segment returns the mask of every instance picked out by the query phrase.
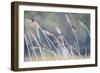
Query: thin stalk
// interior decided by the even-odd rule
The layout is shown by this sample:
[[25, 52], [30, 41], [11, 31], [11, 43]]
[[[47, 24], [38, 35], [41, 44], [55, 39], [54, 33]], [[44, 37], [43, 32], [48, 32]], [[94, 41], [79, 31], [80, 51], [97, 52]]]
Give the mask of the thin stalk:
[[[57, 57], [56, 53], [51, 50], [47, 49], [48, 47], [47, 48], [44, 44], [44, 50], [45, 50], [52, 53], [54, 56], [57, 61]], [[46, 48], [45, 49], [45, 47], [46, 47]]]
[[[34, 33], [32, 36], [38, 45], [39, 45], [38, 41], [37, 40], [34, 35]], [[55, 55], [56, 55], [53, 51], [47, 50], [53, 53]], [[32, 34], [31, 30], [30, 33]], [[49, 41], [47, 39], [45, 40]], [[50, 42], [48, 42], [48, 43], [49, 43]], [[44, 45], [43, 44], [43, 46], [44, 46]]]
[[[69, 46], [68, 49], [70, 47], [69, 51], [70, 49], [71, 53], [72, 54], [73, 54], [72, 52], [72, 48], [74, 50], [79, 54], [81, 53], [77, 51], [79, 50], [75, 50], [74, 47], [68, 45], [68, 43], [64, 37], [62, 35], [63, 43], [65, 41], [65, 43]], [[59, 41], [56, 37], [52, 34], [53, 37], [58, 41]], [[58, 42], [62, 45], [64, 46], [62, 47], [65, 48], [64, 43], [62, 44], [62, 43]], [[67, 50], [64, 50], [68, 53], [69, 53]], [[60, 31], [57, 27], [57, 30], [59, 30], [59, 33]], [[71, 56], [69, 54], [67, 55]]]
[[[50, 48], [52, 48], [48, 40], [47, 41], [47, 37], [45, 33], [43, 32], [43, 34]], [[44, 31], [42, 29], [40, 30]]]
[[86, 28], [86, 29], [90, 37], [90, 33], [86, 25], [83, 26]]
[[32, 36], [37, 44], [38, 46], [39, 44], [35, 36], [33, 35], [35, 34], [32, 34], [31, 30], [30, 32], [32, 35]]
[[[65, 46], [64, 39], [62, 38], [64, 38], [61, 34], [61, 33], [60, 29], [56, 26], [56, 31], [57, 31], [59, 35], [59, 39], [60, 37], [61, 41], [58, 40], [62, 47], [62, 50], [63, 52], [65, 58], [66, 54], [68, 55], [68, 51]], [[55, 36], [55, 38], [56, 38], [56, 37]]]
[[[66, 18], [68, 21], [72, 30], [72, 31], [74, 34], [76, 41], [77, 47], [79, 51], [80, 52], [79, 44], [77, 36], [74, 29], [73, 30], [71, 22], [68, 16], [66, 14]], [[80, 54], [81, 53], [79, 53], [79, 54]]]
[[85, 57], [87, 57], [87, 52], [85, 47]]
[[55, 46], [48, 37], [47, 38], [52, 45], [56, 50], [61, 57], [61, 55], [60, 53]]
[[[38, 41], [37, 40], [34, 35], [35, 34], [32, 35], [37, 44], [39, 45]], [[43, 44], [42, 44], [43, 46], [45, 45]], [[54, 54], [53, 51], [52, 53]], [[31, 31], [31, 33], [32, 33], [32, 32]]]
[[[77, 47], [79, 51], [80, 52], [78, 40], [77, 36], [74, 30], [72, 29], [74, 33], [76, 40]], [[79, 54], [80, 56], [80, 53]]]
[[[48, 38], [45, 33], [44, 33], [42, 29], [41, 29], [46, 40], [50, 48], [52, 49], [52, 48], [47, 38]], [[55, 55], [56, 57], [56, 54]]]
[[89, 30], [86, 25], [79, 20], [80, 25], [83, 26], [86, 30], [89, 36], [90, 36], [90, 34]]
[[[42, 59], [43, 61], [45, 58], [45, 56], [44, 51], [43, 51], [41, 46], [39, 46], [40, 51]], [[38, 25], [36, 31], [37, 29], [37, 35], [39, 39], [40, 43], [42, 43], [41, 40], [39, 33], [38, 29], [39, 31], [39, 27]]]
[[73, 46], [72, 48], [76, 53], [77, 51], [77, 53], [80, 57], [80, 52], [77, 48], [76, 50], [77, 47], [75, 42], [74, 44], [75, 48]]
[[[56, 56], [56, 53], [51, 50], [47, 49], [44, 50], [48, 50], [46, 51], [50, 52]], [[43, 45], [45, 48], [49, 48], [47, 46]]]
[[[44, 35], [52, 45], [56, 50], [60, 56], [60, 53], [55, 46], [47, 36], [45, 36], [45, 33], [43, 33]], [[42, 31], [42, 32], [44, 31], [40, 28]], [[51, 46], [51, 48], [52, 48], [52, 47]]]
[[71, 55], [72, 57], [70, 58], [74, 58], [74, 55], [72, 49], [71, 50]]
[[27, 41], [26, 36], [25, 37], [26, 45], [28, 52], [30, 60], [32, 61], [31, 53], [30, 52]]
[[[52, 35], [56, 40], [57, 42], [58, 40], [58, 44], [63, 48], [61, 49], [65, 51], [62, 53], [66, 55], [66, 54], [65, 50], [66, 51], [66, 49], [64, 43], [60, 43], [58, 39], [52, 34]], [[68, 50], [67, 52], [68, 53]], [[69, 55], [70, 54], [68, 54], [68, 55]]]
[[32, 40], [30, 36], [31, 36], [30, 31], [27, 25], [26, 27], [27, 31], [30, 43], [31, 44], [35, 57], [37, 60], [37, 56], [35, 50], [33, 48], [34, 47], [32, 43]]
[[[69, 56], [68, 52], [64, 44], [64, 41], [62, 40], [63, 42], [60, 42], [58, 39], [56, 39], [58, 41], [58, 43], [60, 45], [63, 52], [64, 58], [66, 59], [66, 53]], [[61, 36], [61, 35], [60, 35]], [[56, 37], [55, 38], [56, 38]], [[62, 37], [61, 37], [62, 38]]]

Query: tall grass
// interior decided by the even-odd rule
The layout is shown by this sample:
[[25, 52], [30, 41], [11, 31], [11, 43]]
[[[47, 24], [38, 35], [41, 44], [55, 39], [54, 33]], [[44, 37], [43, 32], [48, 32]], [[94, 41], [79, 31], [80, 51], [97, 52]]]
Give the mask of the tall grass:
[[[75, 24], [72, 24], [67, 14], [66, 15], [65, 14], [66, 18], [68, 21], [71, 28], [76, 40], [76, 43], [79, 56], [80, 54], [80, 49], [79, 45], [78, 38], [76, 34], [76, 27], [73, 25]], [[71, 27], [74, 26], [75, 28]]]
[[[41, 27], [40, 26], [38, 23], [34, 23], [34, 22], [29, 24], [25, 24], [26, 32], [25, 30], [24, 41], [25, 41], [27, 50], [28, 56], [29, 61], [37, 61], [41, 60], [42, 61], [51, 59], [52, 60], [61, 60], [59, 59], [63, 60], [74, 59], [86, 58], [87, 56], [87, 51], [85, 47], [84, 51], [85, 49], [85, 55], [81, 55], [79, 43], [75, 28], [72, 27], [73, 26], [75, 27], [74, 24], [72, 24], [69, 17], [67, 16], [69, 15], [65, 15], [66, 19], [69, 23], [70, 26], [75, 38], [75, 44], [73, 45], [66, 40], [61, 31], [58, 27], [59, 26], [54, 27], [56, 28], [57, 36], [54, 35], [56, 34], [52, 32], [52, 33], [46, 30], [45, 30]], [[36, 25], [36, 34], [33, 33], [32, 30], [33, 32], [32, 28], [30, 29], [31, 26], [29, 25], [33, 24]], [[86, 26], [87, 25], [85, 25], [80, 21], [79, 20], [80, 24], [80, 25], [84, 26], [84, 27], [87, 31], [90, 36], [90, 33]], [[54, 40], [56, 43], [55, 45], [54, 43], [50, 38], [49, 36], [51, 36]], [[40, 53], [40, 54], [39, 56], [37, 51], [36, 53], [36, 49], [38, 49]], [[43, 42], [42, 37], [44, 37], [46, 44]], [[42, 36], [41, 37], [41, 32], [44, 35]], [[33, 42], [33, 40], [36, 44], [35, 46]], [[47, 44], [49, 45], [46, 45]]]

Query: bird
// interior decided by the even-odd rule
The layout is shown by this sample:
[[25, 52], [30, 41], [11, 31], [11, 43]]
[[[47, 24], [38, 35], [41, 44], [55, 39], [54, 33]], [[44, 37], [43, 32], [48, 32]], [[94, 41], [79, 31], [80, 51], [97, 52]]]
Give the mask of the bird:
[[73, 24], [72, 27], [75, 31], [76, 29], [76, 28]]

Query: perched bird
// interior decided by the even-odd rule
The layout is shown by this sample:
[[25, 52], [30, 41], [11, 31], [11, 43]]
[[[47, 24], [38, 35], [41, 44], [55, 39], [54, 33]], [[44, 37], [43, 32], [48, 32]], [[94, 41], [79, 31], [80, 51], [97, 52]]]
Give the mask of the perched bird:
[[39, 23], [35, 20], [33, 19], [32, 18], [32, 23], [33, 27], [40, 27]]
[[76, 28], [73, 24], [72, 27], [75, 31], [76, 29]]

